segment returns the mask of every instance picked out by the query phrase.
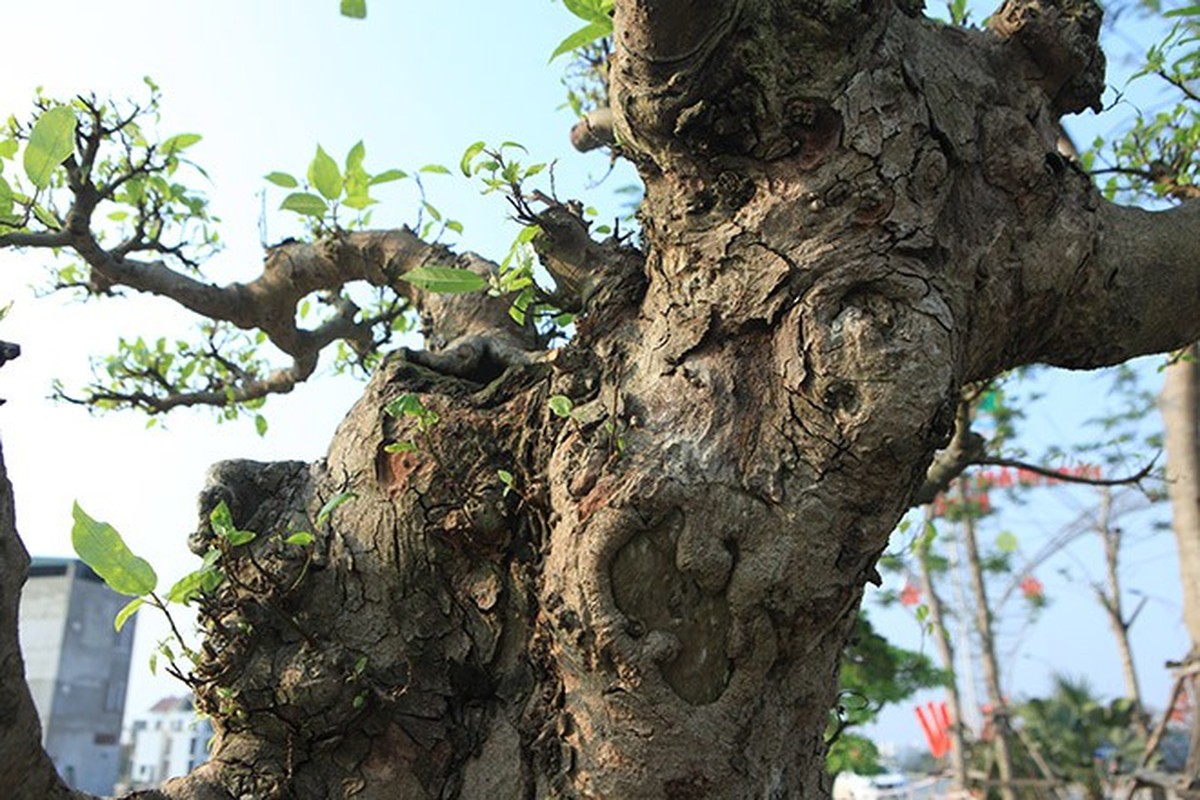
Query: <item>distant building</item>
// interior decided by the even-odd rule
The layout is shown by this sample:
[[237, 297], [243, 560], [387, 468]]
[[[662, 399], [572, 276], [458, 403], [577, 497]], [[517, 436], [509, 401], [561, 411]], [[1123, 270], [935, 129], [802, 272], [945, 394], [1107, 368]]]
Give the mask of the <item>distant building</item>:
[[135, 719], [132, 725], [132, 749], [127, 788], [133, 790], [150, 789], [161, 785], [166, 779], [184, 775], [208, 758], [208, 742], [213, 733], [209, 719], [197, 719], [190, 696], [165, 698], [152, 705], [146, 717]]
[[131, 599], [112, 591], [94, 571], [76, 559], [33, 558], [21, 599], [19, 629], [27, 680], [42, 724], [43, 744], [64, 780], [73, 788], [101, 795], [112, 794], [120, 766], [120, 737], [134, 632], [134, 619], [130, 619], [119, 633], [114, 630], [113, 617]]

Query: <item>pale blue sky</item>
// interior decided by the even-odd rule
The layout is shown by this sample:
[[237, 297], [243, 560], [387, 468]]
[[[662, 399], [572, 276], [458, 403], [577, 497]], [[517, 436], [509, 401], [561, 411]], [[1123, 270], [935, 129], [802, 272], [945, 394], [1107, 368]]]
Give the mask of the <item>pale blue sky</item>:
[[[205, 4], [175, 0], [43, 0], [4, 8], [6, 43], [0, 50], [0, 113], [25, 114], [38, 84], [52, 97], [80, 92], [139, 97], [147, 74], [163, 87], [162, 131], [201, 133], [205, 139], [190, 152], [212, 177], [208, 191], [228, 249], [213, 263], [212, 276], [220, 281], [251, 277], [258, 269], [261, 175], [276, 169], [302, 174], [318, 142], [338, 159], [359, 138], [367, 143], [367, 169], [414, 168], [435, 161], [454, 168], [464, 148], [475, 139], [521, 141], [537, 160], [562, 159], [556, 170], [558, 191], [612, 211], [611, 190], [628, 179], [616, 177], [594, 192], [585, 188], [609, 168], [604, 155], [577, 156], [569, 147], [559, 64], [546, 67], [548, 55], [577, 22], [550, 0], [409, 2], [373, 0], [365, 23], [338, 17], [336, 0], [211, 0]], [[68, 555], [71, 502], [122, 530], [133, 549], [157, 565], [163, 586], [194, 566], [183, 540], [194, 525], [194, 498], [208, 464], [227, 457], [318, 459], [359, 388], [350, 380], [318, 380], [268, 404], [269, 434], [259, 439], [249, 421], [216, 426], [206, 413], [183, 412], [168, 419], [167, 430], [145, 430], [143, 419], [127, 414], [100, 417], [46, 400], [52, 376], [77, 384], [86, 377], [87, 357], [106, 353], [118, 336], [172, 334], [189, 322], [169, 303], [147, 300], [69, 305], [58, 299], [34, 300], [25, 287], [37, 279], [45, 254], [20, 257], [0, 253], [0, 299], [15, 299], [12, 315], [0, 325], [0, 338], [21, 342], [25, 355], [0, 371], [0, 438], [16, 490], [20, 528], [33, 554]], [[1039, 691], [1049, 662], [1073, 672], [1090, 671], [1102, 691], [1119, 691], [1115, 659], [1109, 668], [1107, 632], [1082, 587], [1060, 593], [1027, 640], [1015, 691]], [[1138, 574], [1159, 596], [1135, 629], [1135, 641], [1148, 655], [1142, 659], [1149, 699], [1159, 703], [1167, 680], [1157, 662], [1183, 653], [1174, 563], [1158, 548]], [[461, 245], [499, 258], [514, 234], [501, 197], [483, 197], [462, 177], [430, 176], [427, 186], [431, 201], [467, 225]], [[1039, 422], [1050, 433], [1073, 430], [1079, 397], [1098, 398], [1097, 385], [1077, 376], [1052, 379], [1056, 393], [1072, 400], [1049, 405]], [[375, 213], [376, 227], [412, 221], [415, 211], [412, 192], [401, 184]], [[130, 694], [129, 711], [136, 714], [162, 695], [183, 692], [183, 687], [142, 674]], [[165, 628], [148, 614], [139, 623], [135, 669], [144, 670], [149, 650]], [[291, 215], [273, 211], [282, 196], [268, 194], [266, 223], [271, 241], [295, 232]], [[920, 734], [908, 709], [881, 728], [884, 737], [912, 741]], [[919, 628], [905, 619], [888, 617], [888, 636], [921, 647]], [[1044, 528], [1057, 512], [1040, 501], [1029, 514]], [[1075, 645], [1085, 629], [1090, 645]]]

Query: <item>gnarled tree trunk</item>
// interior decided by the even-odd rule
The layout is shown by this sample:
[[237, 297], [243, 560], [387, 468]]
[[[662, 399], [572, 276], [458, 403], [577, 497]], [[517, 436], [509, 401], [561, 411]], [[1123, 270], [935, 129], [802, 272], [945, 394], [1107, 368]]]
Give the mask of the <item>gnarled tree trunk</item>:
[[[499, 332], [493, 315], [451, 299], [423, 306], [435, 352], [393, 357], [378, 371], [319, 465], [229, 463], [215, 470], [205, 503], [227, 499], [238, 525], [261, 535], [226, 558], [227, 583], [201, 609], [208, 631], [197, 697], [218, 728], [210, 762], [162, 789], [161, 797], [546, 798], [818, 798], [826, 795], [824, 730], [837, 689], [838, 660], [875, 561], [953, 429], [961, 386], [1026, 362], [1092, 367], [1178, 346], [1200, 335], [1200, 241], [1196, 206], [1154, 215], [1104, 204], [1086, 175], [1055, 153], [1056, 123], [1062, 114], [1098, 106], [1103, 60], [1095, 44], [1100, 12], [1089, 2], [1014, 2], [998, 13], [992, 32], [954, 30], [887, 2], [617, 0], [611, 86], [617, 142], [645, 180], [643, 251], [610, 242], [557, 248], [581, 270], [586, 307], [573, 342], [548, 354], [527, 333]], [[289, 529], [311, 529], [321, 504], [347, 490], [357, 495], [335, 511], [310, 550], [283, 542]], [[390, 275], [429, 254], [362, 247], [359, 254]], [[384, 406], [408, 393], [437, 415], [385, 415]], [[319, 257], [337, 259], [362, 239], [331, 241]], [[551, 412], [551, 395], [572, 399], [569, 419]], [[5, 562], [6, 593], [22, 570]]]

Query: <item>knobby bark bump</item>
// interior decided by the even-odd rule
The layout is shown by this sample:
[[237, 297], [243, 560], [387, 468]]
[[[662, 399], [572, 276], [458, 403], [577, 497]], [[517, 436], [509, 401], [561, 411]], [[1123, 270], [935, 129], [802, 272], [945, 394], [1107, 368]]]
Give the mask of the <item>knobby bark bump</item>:
[[[422, 301], [431, 352], [394, 354], [375, 375], [319, 464], [219, 464], [203, 496], [202, 511], [225, 499], [238, 526], [261, 534], [227, 559], [227, 583], [201, 607], [208, 636], [197, 673], [199, 706], [213, 715], [218, 733], [210, 762], [151, 797], [817, 798], [829, 793], [822, 762], [840, 655], [887, 535], [917, 496], [935, 452], [950, 442], [962, 385], [1032, 361], [1086, 368], [1179, 346], [1200, 336], [1200, 242], [1197, 206], [1155, 214], [1105, 204], [1084, 172], [1055, 151], [1059, 116], [1097, 105], [1104, 60], [1095, 45], [1098, 8], [1080, 0], [1024, 2], [1006, 9], [992, 31], [953, 29], [888, 2], [617, 0], [611, 84], [613, 137], [646, 183], [641, 251], [614, 242], [588, 250], [596, 274], [574, 340], [553, 352], [452, 302]], [[356, 494], [321, 526], [311, 552], [285, 544], [287, 531], [312, 528], [322, 504], [347, 490]], [[386, 415], [386, 405], [410, 393], [434, 416]], [[360, 247], [365, 272], [386, 255]], [[547, 401], [556, 394], [572, 401], [564, 418]], [[4, 561], [6, 593], [23, 570]]]

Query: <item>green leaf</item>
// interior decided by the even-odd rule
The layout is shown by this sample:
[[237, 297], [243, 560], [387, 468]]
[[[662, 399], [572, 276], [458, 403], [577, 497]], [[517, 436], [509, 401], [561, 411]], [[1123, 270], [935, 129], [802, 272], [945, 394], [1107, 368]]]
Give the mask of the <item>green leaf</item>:
[[224, 579], [222, 573], [210, 564], [206, 564], [205, 566], [189, 573], [178, 580], [170, 589], [167, 596], [167, 600], [174, 603], [185, 604], [189, 603], [199, 595], [216, 589]]
[[155, 590], [158, 578], [150, 564], [131, 552], [120, 535], [113, 526], [93, 519], [75, 502], [73, 509], [72, 545], [77, 555], [116, 592], [131, 596], [143, 596]]
[[13, 138], [0, 140], [0, 159], [12, 159], [15, 155], [18, 149], [19, 144], [17, 140]]
[[511, 472], [502, 469], [496, 471], [500, 480], [507, 488], [514, 488], [515, 479]]
[[49, 184], [52, 173], [74, 150], [74, 134], [77, 122], [74, 111], [65, 105], [49, 109], [42, 114], [32, 128], [24, 153], [23, 164], [25, 172], [34, 186], [39, 189], [44, 188]]
[[384, 183], [403, 179], [409, 176], [407, 173], [399, 169], [390, 169], [371, 177], [369, 185], [376, 185]]
[[62, 224], [50, 210], [39, 204], [33, 206], [33, 212], [38, 221], [51, 230], [61, 230]]
[[361, 169], [365, 156], [365, 144], [360, 139], [347, 153], [345, 164], [345, 171], [347, 175]]
[[284, 210], [289, 210], [307, 216], [319, 218], [323, 217], [328, 210], [328, 205], [321, 197], [308, 193], [292, 193], [285, 198], [280, 207]]
[[1168, 18], [1173, 17], [1191, 16], [1200, 15], [1200, 5], [1194, 5], [1165, 12], [1163, 16]]
[[542, 231], [539, 225], [527, 225], [520, 230], [515, 240], [516, 244], [524, 244], [531, 243]]
[[13, 193], [10, 186], [4, 178], [0, 177], [0, 220], [4, 220], [11, 219], [14, 202]]
[[348, 501], [356, 498], [357, 494], [351, 491], [343, 491], [334, 496], [323, 505], [319, 511], [316, 520], [317, 527], [323, 525], [330, 517], [336, 509]]
[[342, 194], [343, 181], [342, 176], [335, 161], [318, 145], [316, 153], [309, 167], [308, 176], [309, 183], [317, 189], [320, 194], [328, 200], [335, 200]]
[[366, 0], [341, 0], [340, 7], [340, 13], [344, 16], [356, 19], [364, 19], [367, 15]]
[[995, 543], [999, 551], [1006, 554], [1015, 552], [1018, 547], [1018, 539], [1014, 534], [1008, 531], [1004, 531], [997, 535]]
[[342, 201], [342, 205], [349, 208], [360, 211], [380, 202], [365, 195], [351, 195]]
[[566, 418], [570, 416], [573, 410], [573, 403], [570, 398], [564, 395], [554, 395], [548, 398], [548, 405], [551, 411], [557, 416], [562, 418]]
[[418, 445], [411, 441], [405, 441], [388, 444], [384, 447], [384, 451], [388, 453], [410, 453], [419, 451]]
[[258, 535], [254, 532], [238, 530], [233, 522], [231, 513], [226, 504], [222, 499], [210, 514], [210, 521], [214, 532], [219, 536], [225, 539], [233, 546], [238, 546], [250, 542]]
[[257, 434], [261, 437], [267, 433], [268, 427], [268, 422], [263, 415], [260, 414], [255, 416], [255, 425]]
[[484, 148], [486, 145], [484, 141], [477, 141], [469, 146], [464, 152], [460, 162], [460, 168], [464, 176], [471, 177], [470, 167], [473, 160]]
[[175, 154], [197, 143], [202, 140], [202, 136], [198, 134], [189, 133], [173, 135], [162, 142], [159, 149], [168, 154]]
[[403, 280], [428, 291], [439, 293], [460, 293], [476, 291], [486, 288], [487, 282], [485, 277], [466, 269], [432, 266], [414, 268], [399, 277]]
[[452, 174], [450, 170], [444, 166], [439, 164], [428, 164], [422, 167], [418, 170], [423, 173], [444, 174]]
[[306, 546], [313, 543], [314, 537], [310, 532], [304, 531], [299, 531], [290, 535], [284, 539], [285, 544], [300, 546]]
[[384, 414], [396, 418], [406, 415], [420, 416], [429, 412], [417, 395], [410, 393], [405, 393], [386, 404], [384, 408]]
[[600, 21], [608, 19], [613, 7], [613, 0], [564, 0], [564, 6], [577, 17], [585, 21], [591, 22]]
[[256, 532], [241, 530], [236, 530], [231, 532], [227, 538], [231, 546], [240, 546], [254, 540], [257, 536]]
[[559, 56], [572, 51], [610, 35], [613, 31], [612, 21], [602, 22], [592, 22], [568, 36], [559, 44], [550, 57], [549, 61], [553, 61]]
[[145, 603], [145, 597], [135, 597], [119, 610], [115, 616], [114, 621], [114, 627], [115, 631], [120, 632], [129, 618]]
[[275, 185], [285, 188], [295, 188], [299, 185], [297, 179], [291, 175], [287, 173], [277, 171], [273, 171], [265, 176], [265, 180]]

